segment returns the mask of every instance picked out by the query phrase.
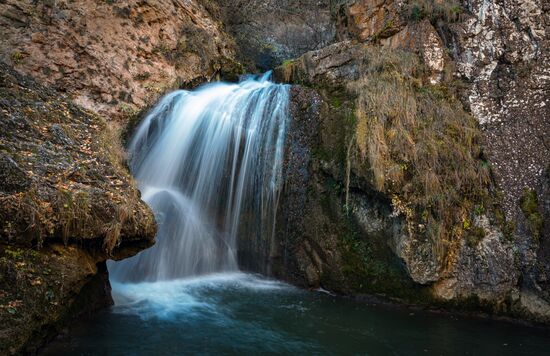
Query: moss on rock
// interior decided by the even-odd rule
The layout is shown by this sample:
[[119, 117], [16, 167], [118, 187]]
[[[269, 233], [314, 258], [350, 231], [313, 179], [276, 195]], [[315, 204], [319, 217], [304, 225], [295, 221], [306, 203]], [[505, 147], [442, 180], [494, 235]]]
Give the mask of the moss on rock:
[[0, 191], [0, 354], [33, 352], [61, 329], [68, 320], [111, 303], [105, 261], [109, 258], [120, 259], [137, 253], [154, 242], [156, 226], [152, 212], [141, 200], [139, 192], [125, 165], [117, 130], [95, 114], [82, 109], [57, 93], [16, 72], [0, 61], [0, 164], [3, 169]]
[[18, 172], [19, 179], [26, 186], [16, 189], [6, 186], [0, 193], [0, 231], [4, 242], [30, 247], [39, 247], [50, 241], [76, 242], [83, 240], [103, 240], [110, 230], [114, 221], [121, 226], [121, 232], [114, 242], [102, 241], [105, 256], [113, 255], [115, 249], [127, 239], [153, 240], [155, 232], [155, 222], [149, 208], [141, 201], [133, 180], [124, 164], [124, 155], [118, 136], [118, 130], [93, 113], [84, 110], [61, 98], [55, 93], [12, 71], [1, 63], [0, 90], [3, 99], [0, 103], [2, 120], [0, 124], [2, 140], [0, 146], [4, 162], [8, 162], [13, 171]]
[[522, 197], [520, 201], [520, 206], [523, 213], [526, 219], [527, 226], [533, 237], [538, 241], [540, 238], [541, 232], [544, 224], [544, 220], [542, 216], [539, 211], [539, 204], [537, 194], [534, 190], [531, 190], [526, 188]]
[[480, 131], [477, 121], [464, 111], [461, 103], [454, 97], [451, 83], [436, 86], [424, 83], [425, 69], [414, 54], [396, 50], [372, 48], [368, 51], [361, 78], [349, 86], [357, 95], [357, 115], [356, 138], [360, 159], [368, 163], [368, 170], [356, 172], [370, 180], [376, 189], [392, 197], [396, 212], [404, 215], [407, 221], [409, 234], [421, 240], [427, 239], [432, 249], [431, 256], [442, 269], [450, 262], [451, 250], [455, 249], [461, 238], [473, 227], [468, 223], [476, 205], [489, 199], [490, 175], [487, 165], [483, 164]]

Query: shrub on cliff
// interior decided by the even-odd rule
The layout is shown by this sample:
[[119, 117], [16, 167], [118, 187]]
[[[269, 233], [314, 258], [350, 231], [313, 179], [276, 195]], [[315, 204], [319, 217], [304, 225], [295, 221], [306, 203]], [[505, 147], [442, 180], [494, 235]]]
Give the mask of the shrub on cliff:
[[413, 0], [404, 5], [403, 10], [405, 18], [417, 22], [427, 18], [433, 23], [441, 20], [448, 23], [457, 21], [460, 19], [460, 15], [463, 13], [463, 9], [458, 1], [454, 0]]

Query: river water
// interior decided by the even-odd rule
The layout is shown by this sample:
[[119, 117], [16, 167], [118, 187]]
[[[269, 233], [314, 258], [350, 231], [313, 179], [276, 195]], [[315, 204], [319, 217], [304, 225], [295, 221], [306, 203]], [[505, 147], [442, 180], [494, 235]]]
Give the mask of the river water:
[[91, 319], [80, 322], [72, 327], [70, 333], [56, 340], [44, 351], [44, 355], [212, 355], [275, 354], [286, 355], [307, 354], [330, 355], [547, 355], [550, 350], [550, 331], [504, 322], [475, 319], [360, 302], [319, 292], [301, 290], [283, 283], [248, 274], [230, 273], [164, 282], [129, 284], [112, 284], [116, 305]]

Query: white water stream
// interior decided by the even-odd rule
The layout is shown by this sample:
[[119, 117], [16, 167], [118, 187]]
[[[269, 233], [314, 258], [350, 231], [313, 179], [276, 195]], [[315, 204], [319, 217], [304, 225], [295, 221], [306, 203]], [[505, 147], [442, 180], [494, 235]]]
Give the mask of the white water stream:
[[142, 198], [153, 209], [159, 225], [156, 245], [130, 259], [109, 264], [111, 279], [117, 282], [164, 281], [210, 273], [237, 271], [237, 239], [243, 219], [260, 231], [272, 232], [281, 182], [284, 141], [288, 112], [289, 86], [271, 83], [268, 74], [258, 78], [252, 76], [238, 84], [218, 83], [210, 84], [193, 91], [176, 91], [164, 97], [141, 123], [129, 147], [130, 166], [142, 193]]

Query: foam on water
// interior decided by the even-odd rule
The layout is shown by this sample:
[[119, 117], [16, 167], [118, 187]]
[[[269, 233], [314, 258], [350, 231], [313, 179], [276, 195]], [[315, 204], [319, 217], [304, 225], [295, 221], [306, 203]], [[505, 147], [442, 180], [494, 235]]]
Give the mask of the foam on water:
[[224, 315], [224, 307], [219, 303], [218, 296], [233, 292], [241, 293], [256, 294], [261, 297], [262, 293], [270, 293], [274, 292], [293, 293], [299, 292], [296, 288], [282, 282], [266, 279], [256, 275], [238, 272], [213, 274], [192, 278], [167, 281], [132, 283], [112, 282], [114, 304], [113, 313], [139, 316], [143, 320], [154, 318], [165, 320], [180, 320], [184, 318], [190, 319], [199, 316], [203, 318], [207, 315], [221, 319], [228, 318]]

